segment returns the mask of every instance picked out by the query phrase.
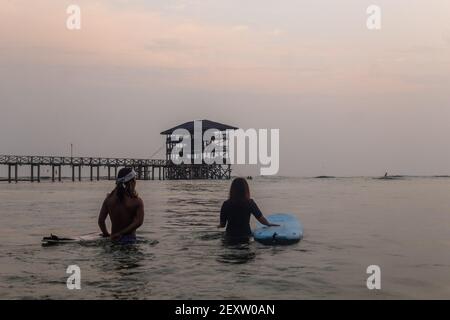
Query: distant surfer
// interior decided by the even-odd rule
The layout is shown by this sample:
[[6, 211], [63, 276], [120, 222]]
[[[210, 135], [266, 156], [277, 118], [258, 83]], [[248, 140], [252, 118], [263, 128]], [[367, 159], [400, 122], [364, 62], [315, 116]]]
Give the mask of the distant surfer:
[[[144, 207], [142, 199], [138, 195], [135, 189], [136, 185], [136, 172], [131, 168], [122, 168], [119, 172], [117, 177], [115, 189], [108, 195], [104, 201], [98, 219], [98, 224], [102, 232], [104, 237], [109, 237], [114, 241], [124, 244], [136, 242], [136, 230], [143, 224], [144, 216]], [[111, 234], [108, 232], [105, 221], [109, 214], [111, 222]]]
[[220, 223], [218, 228], [222, 228], [226, 227], [226, 235], [228, 239], [236, 240], [239, 239], [248, 239], [252, 234], [250, 226], [250, 218], [252, 214], [262, 224], [268, 226], [278, 226], [269, 222], [268, 222], [261, 212], [254, 200], [250, 196], [249, 187], [247, 181], [243, 178], [235, 178], [230, 186], [229, 199], [223, 203], [220, 214]]

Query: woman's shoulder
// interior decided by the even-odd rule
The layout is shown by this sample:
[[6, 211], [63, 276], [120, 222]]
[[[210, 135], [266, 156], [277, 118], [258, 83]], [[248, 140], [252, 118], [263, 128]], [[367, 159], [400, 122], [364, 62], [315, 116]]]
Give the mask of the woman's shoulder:
[[228, 207], [237, 208], [235, 207], [244, 208], [251, 207], [255, 205], [257, 205], [256, 204], [253, 199], [250, 199], [246, 201], [240, 202], [233, 202], [232, 200], [228, 199], [223, 202], [223, 207]]

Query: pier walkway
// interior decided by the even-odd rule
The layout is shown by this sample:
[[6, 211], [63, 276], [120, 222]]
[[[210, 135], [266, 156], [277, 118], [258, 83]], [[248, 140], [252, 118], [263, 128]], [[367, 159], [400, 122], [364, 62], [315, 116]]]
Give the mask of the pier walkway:
[[[42, 167], [51, 167], [51, 181], [62, 181], [62, 168], [67, 167], [72, 168], [72, 181], [78, 180], [81, 181], [82, 177], [82, 168], [86, 167], [90, 168], [90, 173], [89, 177], [90, 181], [96, 180], [100, 180], [100, 168], [107, 168], [107, 179], [110, 180], [116, 177], [119, 168], [124, 167], [132, 167], [136, 170], [138, 180], [155, 180], [156, 176], [160, 180], [164, 180], [166, 176], [166, 170], [169, 165], [169, 160], [151, 159], [110, 158], [92, 157], [76, 157], [54, 156], [27, 156], [5, 155], [0, 155], [0, 165], [7, 165], [8, 174], [6, 181], [10, 182], [14, 181], [16, 182], [25, 180], [33, 182], [35, 181], [40, 182], [42, 177], [41, 172]], [[18, 170], [22, 166], [28, 166], [30, 169], [30, 176], [24, 179], [19, 177]], [[157, 176], [154, 172], [157, 171]]]

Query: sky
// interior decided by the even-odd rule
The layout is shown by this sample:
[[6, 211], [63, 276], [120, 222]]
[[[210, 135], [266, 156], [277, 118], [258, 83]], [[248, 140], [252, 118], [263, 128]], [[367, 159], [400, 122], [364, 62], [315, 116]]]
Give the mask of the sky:
[[[450, 2], [446, 0], [349, 0], [343, 1], [321, 0], [154, 0], [70, 0], [2, 0], [0, 7], [0, 154], [69, 155], [71, 142], [76, 156], [92, 156], [149, 158], [165, 143], [159, 133], [180, 123], [196, 119], [208, 119], [244, 128], [280, 129], [280, 175], [304, 176], [327, 175], [348, 176], [394, 174], [430, 175], [450, 173]], [[374, 4], [382, 8], [381, 30], [368, 30], [366, 8]], [[77, 4], [81, 10], [81, 30], [66, 29], [67, 6]], [[254, 172], [255, 168], [244, 168], [242, 173]], [[161, 158], [165, 155], [160, 152], [155, 156]]]

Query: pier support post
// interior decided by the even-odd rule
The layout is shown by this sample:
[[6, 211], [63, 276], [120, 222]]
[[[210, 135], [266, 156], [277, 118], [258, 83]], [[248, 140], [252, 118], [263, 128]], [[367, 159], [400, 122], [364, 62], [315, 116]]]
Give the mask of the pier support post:
[[138, 166], [137, 169], [137, 174], [138, 172], [137, 176], [138, 180], [142, 180], [142, 166]]
[[[161, 161], [145, 161], [133, 159], [124, 162], [123, 159], [112, 159], [100, 158], [90, 162], [86, 162], [84, 158], [76, 158], [69, 161], [67, 157], [48, 157], [34, 156], [28, 157], [27, 163], [3, 160], [4, 171], [5, 175], [3, 181], [10, 183], [22, 181], [41, 182], [41, 178], [53, 182], [57, 181], [62, 182], [62, 168], [67, 171], [65, 178], [70, 179], [70, 166], [72, 170], [72, 182], [87, 180], [88, 176], [87, 170], [90, 170], [90, 181], [101, 180], [101, 166], [106, 170], [102, 179], [114, 180], [118, 173], [119, 169], [125, 165], [129, 165], [134, 168], [138, 180], [164, 180], [169, 179], [173, 176], [175, 178], [190, 176], [191, 178], [206, 177], [203, 171], [194, 170], [188, 166], [179, 168], [179, 170], [174, 173], [171, 166], [167, 165]], [[30, 174], [20, 178], [18, 170], [20, 165], [24, 166], [27, 174], [29, 166]], [[224, 170], [222, 177], [230, 174]], [[85, 169], [83, 174], [83, 167], [90, 167]], [[44, 171], [40, 172], [43, 167]], [[86, 173], [86, 177], [82, 176]]]

